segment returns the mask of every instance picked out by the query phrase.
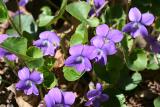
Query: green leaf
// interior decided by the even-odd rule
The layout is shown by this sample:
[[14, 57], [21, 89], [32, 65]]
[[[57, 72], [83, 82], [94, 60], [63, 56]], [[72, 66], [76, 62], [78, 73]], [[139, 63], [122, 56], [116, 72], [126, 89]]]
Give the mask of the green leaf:
[[38, 25], [40, 27], [46, 26], [54, 17], [54, 16], [43, 15], [43, 14], [39, 16]]
[[104, 77], [108, 78], [108, 82], [113, 84], [117, 83], [120, 77], [120, 73], [124, 66], [124, 62], [123, 64], [124, 61], [118, 56], [112, 56], [108, 57], [108, 62], [106, 66], [107, 71], [107, 75]]
[[128, 53], [130, 53], [133, 46], [133, 40], [131, 36], [132, 35], [129, 35], [125, 33], [125, 35], [122, 41], [122, 45], [126, 55], [128, 55]]
[[7, 29], [6, 32], [7, 35], [11, 37], [16, 37], [18, 34], [16, 30], [11, 28], [12, 29]]
[[44, 65], [44, 59], [42, 58], [27, 58], [29, 59], [25, 60], [25, 62], [29, 68], [33, 69], [34, 68], [38, 68]]
[[127, 65], [130, 70], [137, 71], [141, 71], [147, 68], [147, 60], [148, 62], [147, 56], [144, 50], [136, 49], [135, 49], [133, 53], [131, 53], [127, 61]]
[[98, 18], [94, 17], [94, 18], [87, 19], [87, 22], [89, 26], [93, 27], [97, 27], [99, 24], [100, 23]]
[[124, 25], [125, 25], [126, 21], [126, 16], [125, 11], [124, 11], [122, 6], [118, 4], [116, 4], [109, 7], [110, 6], [108, 6], [105, 11], [106, 12], [104, 16], [102, 16], [103, 20], [105, 20], [105, 24], [106, 23], [109, 25], [111, 25], [115, 27], [120, 30], [121, 30]]
[[48, 15], [52, 15], [52, 10], [49, 8], [51, 7], [45, 6], [41, 8], [42, 13], [40, 14]]
[[39, 16], [38, 20], [36, 21], [38, 21], [38, 25], [41, 27], [46, 26], [48, 23], [49, 25], [49, 23], [54, 17], [53, 15], [52, 17], [52, 12], [50, 8], [46, 6], [44, 8], [43, 6], [41, 10], [42, 12]]
[[75, 2], [68, 5], [67, 4], [66, 11], [68, 12], [73, 16], [79, 20], [82, 21], [86, 21], [86, 20], [88, 16], [89, 10], [90, 12], [91, 6], [89, 5], [90, 4], [84, 1], [78, 1], [80, 2]]
[[39, 68], [39, 72], [40, 71], [43, 73], [44, 77], [43, 86], [49, 89], [51, 89], [57, 85], [57, 80], [54, 74], [54, 73], [49, 71], [48, 68], [47, 69], [44, 65], [43, 67]]
[[72, 36], [70, 40], [70, 46], [72, 46], [78, 44], [83, 44], [87, 42], [88, 42], [88, 32], [86, 24], [82, 24], [84, 23], [80, 24], [77, 28], [75, 32]]
[[115, 96], [118, 98], [118, 99], [120, 103], [120, 107], [127, 107], [126, 103], [125, 105], [126, 101], [124, 94], [119, 94]]
[[[154, 55], [150, 55], [149, 57], [148, 66], [147, 64], [147, 69], [152, 70], [158, 70], [159, 68], [159, 66], [156, 62], [156, 58], [155, 60]], [[159, 57], [158, 59], [157, 57], [158, 63], [160, 61]]]
[[48, 26], [55, 23], [61, 18], [65, 11], [65, 10], [68, 0], [63, 0], [61, 6], [61, 7], [58, 14], [49, 22]]
[[118, 71], [122, 70], [122, 69], [124, 66], [124, 62], [119, 56], [115, 55], [116, 56], [112, 56], [108, 57], [108, 62], [106, 66], [107, 70], [114, 71]]
[[127, 78], [125, 79], [126, 83], [124, 84], [125, 86], [124, 87], [126, 88], [123, 88], [127, 91], [129, 91], [135, 89], [142, 80], [142, 77], [140, 73], [137, 72], [133, 74], [131, 78], [129, 76], [128, 80]]
[[4, 4], [3, 0], [0, 0], [0, 15], [1, 13], [0, 18], [0, 22], [3, 22], [7, 20], [8, 18], [8, 11], [5, 4]]
[[5, 49], [12, 53], [16, 54], [17, 55], [26, 55], [27, 47], [27, 39], [22, 37], [10, 37], [6, 39], [0, 46]]
[[26, 32], [31, 34], [32, 33], [38, 32], [37, 31], [37, 26], [32, 16], [33, 15], [27, 15], [21, 14], [20, 16], [21, 20], [21, 24], [19, 23], [20, 21], [19, 20], [19, 16], [18, 15], [14, 17], [13, 21], [16, 26], [19, 30], [23, 32], [23, 31], [27, 31]]
[[30, 47], [29, 47], [26, 54], [31, 57], [34, 58], [42, 58], [43, 57], [43, 53], [42, 52], [39, 48], [32, 46]]
[[26, 60], [26, 64], [30, 67], [28, 68], [38, 68], [42, 66], [43, 66], [44, 63], [43, 54], [41, 50], [39, 48], [32, 46], [33, 47], [29, 47], [26, 53], [30, 58], [31, 56], [31, 58]]
[[55, 59], [52, 57], [47, 57], [46, 56], [44, 65], [49, 69], [53, 69], [53, 66], [55, 62]]
[[119, 56], [112, 56], [108, 57], [108, 62], [106, 66], [102, 66], [102, 65], [95, 63], [97, 64], [94, 64], [93, 68], [98, 77], [103, 80], [107, 82], [107, 83], [116, 84], [118, 82], [120, 75], [120, 73], [123, 67], [124, 66], [123, 61]]
[[63, 67], [64, 76], [66, 80], [71, 81], [75, 81], [81, 78], [84, 73], [80, 73], [73, 68], [71, 67]]
[[93, 66], [94, 71], [99, 78], [105, 81], [109, 82], [109, 78], [107, 78], [108, 72], [107, 74], [106, 67], [107, 66], [103, 66], [99, 64], [95, 63]]
[[155, 98], [153, 104], [154, 102], [154, 107], [160, 107], [160, 97], [156, 97], [158, 98]]

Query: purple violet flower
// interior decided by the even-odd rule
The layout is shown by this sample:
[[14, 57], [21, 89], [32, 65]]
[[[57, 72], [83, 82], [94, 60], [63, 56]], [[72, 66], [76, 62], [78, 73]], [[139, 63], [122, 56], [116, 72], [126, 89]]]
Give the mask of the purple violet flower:
[[0, 58], [4, 58], [5, 57], [10, 61], [14, 61], [18, 59], [19, 58], [15, 55], [2, 48], [0, 48]]
[[8, 36], [7, 34], [0, 34], [0, 44], [9, 37]]
[[[106, 65], [107, 63], [107, 52], [108, 48], [106, 48], [104, 44], [106, 43], [104, 42], [102, 37], [96, 36], [97, 37], [93, 37], [91, 40], [91, 45], [95, 46], [95, 48], [92, 54], [91, 55], [91, 59], [93, 59], [97, 62], [98, 62], [103, 65]], [[113, 47], [114, 49], [115, 51], [115, 47]]]
[[[0, 58], [6, 57], [9, 61], [14, 61], [19, 58], [15, 55], [2, 48], [0, 48]], [[9, 37], [8, 36], [7, 34], [0, 34], [0, 44]]]
[[49, 94], [46, 94], [44, 99], [47, 107], [71, 107], [71, 106], [75, 101], [76, 96], [75, 95], [73, 92], [64, 92], [62, 91], [58, 88], [54, 88], [52, 89], [47, 93]]
[[96, 89], [95, 89], [88, 91], [87, 96], [87, 98], [90, 100], [86, 102], [85, 105], [86, 106], [91, 106], [91, 105], [95, 107], [100, 107], [100, 103], [103, 102], [107, 101], [109, 98], [110, 97], [106, 94], [102, 94], [103, 88], [101, 84], [99, 83], [96, 84]]
[[113, 30], [109, 29], [109, 27], [105, 24], [101, 24], [103, 25], [99, 25], [96, 29], [96, 36], [91, 39], [91, 45], [95, 46], [97, 49], [92, 53], [95, 53], [96, 54], [97, 52], [96, 60], [102, 62], [102, 64], [106, 64], [107, 63], [107, 59], [106, 55], [112, 55], [116, 53], [117, 52], [116, 48], [115, 43], [120, 42], [123, 38], [123, 33], [118, 30]]
[[18, 4], [20, 5], [18, 6], [23, 6], [23, 7], [30, 1], [28, 0], [20, 0]]
[[134, 7], [130, 9], [129, 14], [129, 19], [131, 22], [127, 24], [123, 27], [122, 31], [130, 33], [131, 37], [132, 35], [133, 37], [134, 38], [141, 35], [142, 36], [148, 36], [148, 32], [145, 26], [148, 26], [152, 24], [154, 20], [154, 16], [150, 13], [148, 12], [141, 14], [140, 10], [138, 8]]
[[45, 57], [47, 55], [54, 56], [55, 52], [55, 51], [60, 45], [60, 39], [57, 35], [56, 33], [49, 31], [45, 31], [41, 33], [40, 32], [40, 36], [39, 34], [40, 39], [33, 42], [33, 46], [34, 45], [40, 48], [42, 51]]
[[[96, 10], [98, 10], [105, 2], [105, 0], [88, 0], [86, 1], [94, 6], [92, 7], [89, 14], [90, 16], [96, 12]], [[99, 13], [95, 13], [97, 14], [98, 17], [99, 15]], [[93, 3], [92, 4], [92, 2], [93, 2]]]
[[41, 72], [35, 71], [34, 71], [30, 73], [30, 70], [26, 67], [22, 68], [22, 69], [18, 71], [18, 76], [20, 80], [16, 85], [16, 89], [19, 90], [24, 90], [24, 93], [27, 95], [31, 95], [32, 93], [36, 95], [39, 95], [38, 88], [37, 90], [36, 84], [41, 84], [43, 81], [43, 74], [39, 73]]
[[71, 56], [66, 59], [65, 64], [67, 66], [74, 67], [77, 71], [82, 72], [86, 71], [90, 71], [92, 68], [90, 61], [91, 58], [92, 60], [91, 55], [92, 51], [96, 48], [94, 46], [82, 45], [74, 45], [76, 46], [72, 46], [69, 50], [69, 52]]

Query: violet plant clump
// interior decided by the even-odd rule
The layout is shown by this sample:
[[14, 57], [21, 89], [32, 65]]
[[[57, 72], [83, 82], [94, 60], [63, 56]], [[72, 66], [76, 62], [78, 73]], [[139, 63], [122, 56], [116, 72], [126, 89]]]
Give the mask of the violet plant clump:
[[[5, 88], [15, 83], [16, 95], [19, 91], [23, 91], [24, 94], [19, 96], [23, 97], [25, 93], [25, 97], [31, 96], [38, 101], [30, 106], [45, 107], [82, 107], [86, 106], [91, 107], [123, 107], [133, 106], [130, 102], [132, 95], [136, 97], [134, 89], [139, 92], [141, 85], [145, 83], [147, 87], [151, 85], [145, 81], [157, 81], [156, 85], [160, 83], [155, 75], [160, 68], [160, 44], [159, 40], [160, 32], [160, 23], [159, 13], [160, 7], [156, 1], [146, 1], [146, 3], [134, 1], [132, 0], [128, 2], [124, 1], [119, 2], [115, 0], [43, 0], [39, 2], [36, 0], [12, 0], [0, 0], [0, 60], [0, 85]], [[158, 102], [160, 105], [160, 103], [157, 90], [150, 93], [155, 96], [150, 100], [141, 97], [141, 103], [146, 102], [146, 106], [155, 106]], [[148, 71], [156, 71], [156, 73], [148, 77]], [[16, 104], [12, 106], [22, 106], [18, 101], [13, 98]], [[15, 10], [13, 5], [12, 2], [17, 5]], [[88, 83], [92, 83], [92, 80], [96, 85]], [[13, 6], [12, 9], [8, 6]]]
[[54, 88], [52, 89], [48, 92], [49, 93], [45, 95], [44, 99], [47, 107], [71, 107], [75, 101], [76, 96], [75, 95], [73, 92], [65, 91], [65, 92], [61, 90], [58, 88]]
[[43, 81], [43, 74], [37, 71], [30, 72], [29, 68], [25, 67], [21, 69], [18, 71], [18, 76], [20, 80], [19, 81], [16, 85], [16, 89], [19, 90], [23, 90], [26, 95], [32, 95], [30, 94], [39, 95], [39, 92], [36, 86], [36, 84], [41, 84]]

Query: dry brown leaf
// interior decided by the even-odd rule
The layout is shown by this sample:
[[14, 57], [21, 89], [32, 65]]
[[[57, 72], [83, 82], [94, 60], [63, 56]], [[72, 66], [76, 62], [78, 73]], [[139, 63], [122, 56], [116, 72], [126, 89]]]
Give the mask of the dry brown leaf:
[[60, 51], [62, 50], [57, 50], [56, 55], [55, 53], [55, 58], [56, 60], [54, 66], [54, 68], [59, 68], [63, 66], [64, 64], [65, 59], [64, 58], [64, 54]]
[[6, 88], [7, 90], [13, 92], [16, 96], [15, 84], [14, 84], [10, 85], [10, 86]]
[[24, 100], [22, 96], [18, 97], [15, 98], [17, 103], [19, 107], [33, 107], [33, 106], [25, 101]]

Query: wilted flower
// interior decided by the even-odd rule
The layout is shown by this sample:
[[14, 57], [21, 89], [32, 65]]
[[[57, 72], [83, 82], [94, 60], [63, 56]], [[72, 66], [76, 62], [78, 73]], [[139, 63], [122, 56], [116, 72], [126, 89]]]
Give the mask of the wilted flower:
[[18, 6], [24, 6], [30, 1], [28, 0], [20, 0], [18, 4], [20, 5]]
[[102, 51], [108, 55], [112, 55], [116, 53], [117, 52], [116, 48], [115, 43], [120, 42], [123, 38], [123, 33], [118, 30], [114, 30], [110, 29], [109, 28], [106, 24], [101, 24], [103, 25], [99, 25], [96, 29], [96, 36], [91, 39], [91, 44], [98, 48], [104, 50]]
[[[13, 61], [19, 58], [15, 55], [2, 48], [0, 48], [0, 58], [6, 57], [8, 60]], [[0, 43], [1, 43], [8, 38], [8, 35], [6, 34], [0, 34]]]
[[43, 74], [39, 73], [41, 72], [35, 71], [34, 71], [30, 73], [29, 69], [26, 67], [24, 67], [24, 68], [18, 71], [18, 76], [20, 80], [16, 85], [16, 89], [19, 90], [24, 90], [24, 93], [27, 95], [31, 95], [32, 93], [36, 95], [39, 95], [39, 92], [36, 86], [36, 84], [41, 84], [43, 81]]
[[45, 31], [41, 33], [40, 32], [39, 38], [40, 36], [40, 39], [33, 42], [33, 44], [41, 49], [45, 57], [47, 55], [54, 56], [55, 52], [55, 50], [59, 47], [60, 43], [60, 39], [56, 34], [56, 33], [49, 31]]
[[156, 53], [160, 53], [160, 44], [154, 37], [150, 36], [147, 36], [143, 38], [149, 43], [149, 44], [151, 48], [151, 52], [152, 51]]
[[[105, 2], [105, 0], [88, 0], [86, 1], [94, 6], [92, 7], [89, 14], [90, 16], [96, 12], [96, 10], [100, 8]], [[97, 17], [99, 14], [100, 13], [96, 13]]]
[[131, 22], [127, 24], [123, 27], [123, 31], [126, 32], [130, 33], [134, 38], [141, 35], [144, 36], [148, 36], [148, 32], [145, 26], [148, 26], [152, 24], [154, 20], [154, 16], [150, 13], [148, 12], [141, 14], [141, 13], [138, 8], [134, 7], [130, 9], [129, 14], [129, 19]]
[[58, 88], [54, 88], [52, 89], [47, 93], [49, 94], [46, 94], [44, 99], [47, 107], [70, 107], [75, 101], [76, 96], [75, 95], [73, 92], [64, 92], [62, 91]]
[[95, 48], [93, 46], [81, 45], [74, 45], [76, 46], [72, 46], [69, 50], [69, 52], [71, 56], [66, 59], [65, 64], [66, 66], [75, 67], [77, 71], [82, 72], [86, 71], [90, 71], [92, 68], [90, 61], [91, 57], [91, 54], [92, 52]]
[[87, 98], [90, 100], [86, 102], [85, 105], [85, 106], [89, 106], [93, 105], [95, 107], [100, 107], [100, 103], [103, 102], [107, 101], [109, 98], [110, 97], [106, 94], [102, 94], [103, 88], [101, 84], [99, 83], [96, 84], [96, 89], [95, 89], [88, 91], [87, 96]]

